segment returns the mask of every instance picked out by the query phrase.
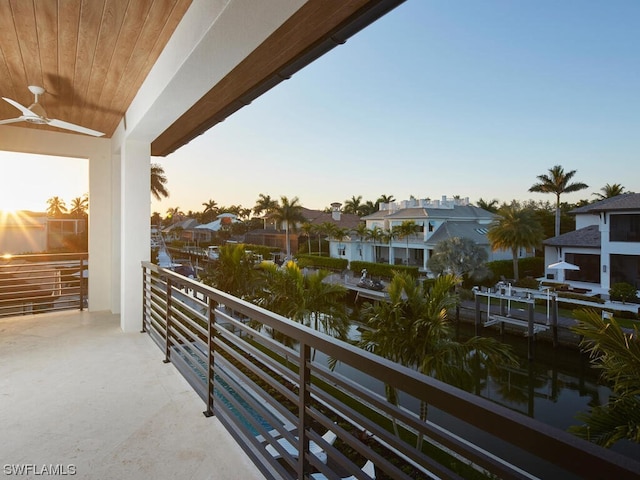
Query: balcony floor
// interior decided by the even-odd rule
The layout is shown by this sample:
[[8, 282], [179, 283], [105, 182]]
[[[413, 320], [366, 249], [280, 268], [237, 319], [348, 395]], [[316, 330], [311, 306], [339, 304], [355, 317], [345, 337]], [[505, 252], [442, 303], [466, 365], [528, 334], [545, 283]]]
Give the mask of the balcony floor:
[[119, 316], [106, 313], [66, 312], [61, 313], [0, 319], [0, 458], [4, 464], [51, 465], [75, 465], [77, 478], [162, 479], [259, 479], [264, 478], [216, 418], [206, 418], [202, 413], [206, 406], [172, 365], [162, 363], [163, 354], [147, 336], [139, 333], [123, 333], [119, 326]]

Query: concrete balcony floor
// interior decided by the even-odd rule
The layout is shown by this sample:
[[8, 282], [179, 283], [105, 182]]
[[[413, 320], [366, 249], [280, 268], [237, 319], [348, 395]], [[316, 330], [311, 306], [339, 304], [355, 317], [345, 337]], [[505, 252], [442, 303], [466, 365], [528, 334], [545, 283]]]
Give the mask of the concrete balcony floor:
[[43, 465], [74, 465], [78, 479], [237, 479], [264, 478], [216, 418], [203, 417], [204, 404], [172, 365], [162, 363], [163, 354], [147, 336], [139, 333], [123, 333], [119, 327], [119, 317], [108, 313], [67, 312], [0, 319], [0, 477], [6, 476], [5, 464], [29, 464], [41, 469]]

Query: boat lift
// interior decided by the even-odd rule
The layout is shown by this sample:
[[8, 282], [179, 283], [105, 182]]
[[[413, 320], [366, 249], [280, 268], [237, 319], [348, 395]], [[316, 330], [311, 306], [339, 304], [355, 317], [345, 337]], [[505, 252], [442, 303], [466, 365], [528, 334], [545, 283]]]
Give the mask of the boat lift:
[[[505, 330], [505, 324], [525, 329], [524, 333], [528, 340], [528, 359], [532, 361], [534, 354], [534, 342], [536, 333], [548, 331], [551, 327], [554, 347], [557, 346], [557, 311], [555, 298], [547, 297], [547, 323], [535, 323], [535, 298], [529, 293], [524, 296], [515, 296], [510, 284], [499, 287], [496, 292], [488, 291], [484, 292], [474, 288], [475, 298], [475, 335], [480, 336], [480, 326], [488, 327], [495, 325], [499, 326], [501, 335]], [[512, 302], [516, 302], [526, 305], [526, 319], [512, 315]], [[486, 297], [485, 322], [482, 321], [482, 308], [482, 297]], [[492, 305], [492, 299], [499, 299], [498, 307]]]

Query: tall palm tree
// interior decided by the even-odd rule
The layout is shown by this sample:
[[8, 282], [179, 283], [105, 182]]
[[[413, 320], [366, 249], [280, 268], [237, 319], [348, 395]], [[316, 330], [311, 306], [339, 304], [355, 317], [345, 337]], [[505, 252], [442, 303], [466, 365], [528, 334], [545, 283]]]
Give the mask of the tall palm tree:
[[151, 165], [150, 171], [151, 179], [151, 192], [154, 197], [159, 201], [164, 197], [166, 198], [170, 195], [166, 185], [168, 181], [163, 168], [160, 164], [155, 163]]
[[570, 193], [582, 190], [588, 188], [588, 185], [581, 182], [569, 183], [577, 171], [573, 170], [565, 172], [562, 166], [557, 165], [548, 170], [548, 174], [537, 175], [537, 179], [540, 181], [529, 188], [529, 192], [546, 193], [553, 193], [556, 197], [555, 237], [560, 235], [560, 196], [564, 193]]
[[308, 253], [309, 254], [311, 254], [311, 236], [315, 229], [315, 225], [310, 222], [306, 221], [308, 222], [304, 222], [301, 226], [301, 230], [305, 235], [307, 237]]
[[289, 258], [291, 253], [290, 242], [290, 231], [295, 231], [297, 223], [305, 221], [305, 219], [302, 213], [302, 207], [299, 203], [298, 197], [295, 197], [290, 200], [285, 196], [281, 196], [279, 204], [273, 211], [274, 217], [276, 220], [284, 224], [285, 228], [286, 253]]
[[376, 246], [377, 242], [382, 242], [384, 238], [384, 230], [375, 224], [368, 232], [367, 238], [373, 241], [373, 263], [377, 262]]
[[576, 418], [583, 421], [585, 425], [570, 427], [572, 433], [608, 448], [620, 440], [627, 439], [640, 444], [640, 344], [638, 327], [634, 325], [633, 332], [625, 332], [614, 318], [604, 322], [600, 313], [593, 310], [579, 310], [574, 314], [579, 323], [571, 329], [583, 338], [581, 348], [590, 354], [592, 363], [602, 371], [602, 377], [612, 384], [613, 395], [609, 399], [607, 404], [593, 407], [590, 413], [579, 413]]
[[278, 201], [273, 199], [268, 195], [260, 193], [255, 205], [253, 211], [255, 215], [259, 216], [264, 214], [263, 223], [264, 221], [264, 227], [266, 230], [266, 224], [267, 216], [275, 211], [279, 207]]
[[600, 188], [600, 193], [593, 193], [593, 195], [597, 197], [597, 200], [602, 200], [614, 197], [620, 195], [624, 193], [625, 187], [620, 184], [616, 183], [612, 185], [607, 183], [604, 187]]
[[345, 200], [343, 209], [344, 213], [358, 214], [362, 205], [362, 195], [358, 196], [352, 196], [351, 199]]
[[202, 212], [201, 219], [202, 223], [208, 223], [212, 221], [216, 214], [218, 210], [218, 206], [216, 200], [210, 199], [206, 202], [201, 203], [205, 207]]
[[77, 197], [72, 199], [71, 208], [70, 212], [73, 217], [78, 218], [84, 218], [87, 214], [88, 209], [89, 205], [89, 200], [87, 194], [82, 197]]
[[383, 194], [376, 200], [376, 204], [378, 205], [381, 203], [390, 203], [395, 201], [395, 199], [393, 195], [387, 195]]
[[185, 214], [181, 211], [180, 207], [169, 207], [166, 212], [167, 216], [167, 220], [168, 219], [173, 223], [179, 222], [184, 215]]
[[63, 214], [67, 212], [67, 208], [65, 202], [57, 196], [55, 196], [48, 199], [47, 202], [48, 207], [46, 211], [47, 215], [55, 218], [59, 218], [63, 216]]
[[[510, 353], [508, 347], [491, 338], [474, 337], [464, 342], [455, 341], [455, 330], [447, 314], [458, 304], [458, 298], [453, 292], [453, 287], [459, 283], [459, 278], [453, 275], [439, 276], [431, 288], [425, 283], [419, 284], [406, 272], [395, 274], [388, 287], [389, 301], [370, 304], [363, 308], [362, 318], [369, 328], [363, 330], [359, 344], [362, 348], [406, 366], [415, 368], [422, 373], [462, 388], [470, 389], [473, 384], [472, 365], [479, 362], [491, 366], [507, 363], [515, 364], [515, 359]], [[398, 404], [398, 393], [387, 385], [386, 390], [388, 401]], [[420, 418], [425, 422], [427, 417], [427, 402], [420, 402]], [[418, 447], [423, 439], [418, 437]]]
[[499, 216], [491, 225], [487, 233], [487, 237], [494, 251], [500, 249], [507, 250], [511, 250], [513, 257], [514, 280], [518, 280], [519, 276], [518, 267], [518, 252], [520, 248], [535, 248], [540, 245], [544, 237], [544, 231], [533, 210], [529, 208], [522, 208], [518, 202], [514, 201], [512, 203], [503, 205], [498, 212]]
[[255, 282], [256, 273], [253, 261], [245, 250], [244, 245], [238, 244], [230, 244], [219, 247], [219, 257], [213, 270], [209, 271], [203, 280], [207, 284], [240, 298], [244, 298], [252, 293]]
[[409, 265], [409, 242], [410, 236], [418, 232], [419, 226], [412, 220], [404, 220], [401, 224], [397, 226], [396, 231], [399, 238], [405, 238], [406, 242], [406, 264]]
[[360, 222], [357, 226], [352, 232], [357, 235], [359, 244], [358, 246], [359, 252], [359, 256], [362, 261], [363, 258], [363, 252], [362, 254], [363, 242], [368, 238], [369, 232], [366, 226], [366, 222]]

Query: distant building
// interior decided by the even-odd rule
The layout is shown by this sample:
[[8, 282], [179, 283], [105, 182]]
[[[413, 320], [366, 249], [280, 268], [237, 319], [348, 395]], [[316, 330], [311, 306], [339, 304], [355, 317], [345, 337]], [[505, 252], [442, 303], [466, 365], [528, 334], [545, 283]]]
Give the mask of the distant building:
[[[351, 260], [418, 266], [420, 271], [428, 272], [427, 263], [437, 244], [442, 241], [454, 237], [469, 238], [487, 251], [489, 261], [511, 259], [512, 255], [510, 251], [492, 251], [486, 235], [490, 225], [497, 216], [492, 213], [470, 204], [468, 198], [448, 198], [443, 196], [441, 200], [414, 199], [386, 204], [380, 204], [379, 211], [362, 218], [369, 232], [377, 227], [383, 232], [388, 232], [405, 221], [414, 221], [418, 230], [407, 238], [392, 238], [390, 245], [388, 240], [375, 240], [367, 236], [363, 238], [353, 231], [347, 238], [341, 240], [331, 239], [331, 256]], [[519, 251], [519, 256], [524, 257], [534, 252]]]
[[564, 261], [577, 266], [580, 270], [556, 270], [547, 268], [546, 274], [547, 278], [569, 283], [575, 287], [587, 288], [594, 293], [607, 294], [612, 284], [620, 282], [630, 283], [640, 290], [640, 194], [629, 193], [620, 195], [593, 203], [570, 211], [576, 218], [576, 230], [545, 240], [545, 262], [547, 266], [560, 261]]
[[47, 252], [67, 248], [71, 240], [75, 240], [78, 236], [86, 235], [86, 219], [58, 218], [50, 218], [43, 212], [20, 211], [13, 214], [0, 214], [0, 254], [21, 254]]

